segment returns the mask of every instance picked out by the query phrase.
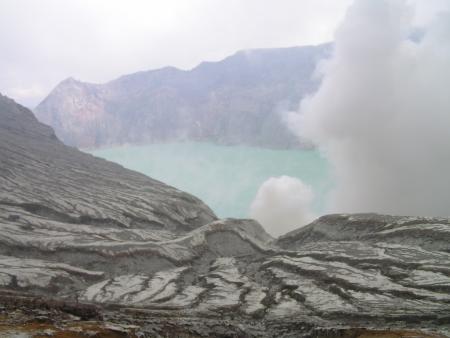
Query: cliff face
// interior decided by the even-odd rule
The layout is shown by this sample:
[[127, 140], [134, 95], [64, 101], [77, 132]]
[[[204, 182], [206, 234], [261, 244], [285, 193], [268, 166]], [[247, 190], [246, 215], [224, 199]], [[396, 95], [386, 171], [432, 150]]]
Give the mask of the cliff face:
[[108, 145], [189, 140], [214, 142], [221, 144], [241, 144], [272, 147], [298, 147], [302, 145], [286, 126], [282, 114], [297, 109], [302, 96], [314, 91], [318, 85], [312, 74], [318, 61], [328, 55], [331, 48], [330, 44], [317, 46], [241, 51], [219, 62], [204, 62], [188, 72], [169, 67], [157, 70], [130, 74], [105, 84], [98, 85], [80, 82], [73, 79], [68, 79], [59, 84], [35, 110], [36, 116], [45, 123], [51, 125], [64, 143], [81, 147], [95, 147]]
[[[357, 328], [432, 330], [448, 335], [450, 327], [450, 225], [449, 219], [399, 217], [370, 214], [325, 216], [305, 227], [274, 240], [253, 220], [216, 220], [212, 212], [198, 199], [159, 182], [65, 146], [56, 139], [51, 129], [37, 122], [31, 112], [0, 96], [0, 316], [4, 322], [13, 323], [30, 320], [34, 313], [42, 320], [42, 308], [51, 310], [59, 329], [69, 323], [61, 313], [75, 314], [69, 321], [94, 318], [120, 324], [133, 324], [134, 333], [151, 336], [225, 337], [236, 336], [319, 337], [328, 336], [368, 337], [367, 332], [352, 329]], [[17, 329], [0, 325], [0, 333]]]

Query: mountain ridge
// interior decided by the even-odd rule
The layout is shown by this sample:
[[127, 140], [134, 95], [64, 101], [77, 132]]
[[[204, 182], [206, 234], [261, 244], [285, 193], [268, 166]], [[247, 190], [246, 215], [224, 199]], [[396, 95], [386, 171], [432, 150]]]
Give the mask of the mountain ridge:
[[160, 69], [138, 72], [122, 76], [103, 84], [88, 83], [69, 78], [61, 82], [34, 110], [38, 119], [52, 126], [58, 136], [67, 144], [85, 148], [92, 148], [131, 143], [138, 144], [175, 141], [202, 141], [228, 145], [238, 144], [274, 148], [294, 148], [310, 145], [293, 135], [283, 119], [286, 112], [297, 109], [301, 98], [315, 90], [319, 82], [312, 77], [316, 64], [330, 53], [331, 43], [315, 46], [292, 47], [277, 49], [258, 49], [238, 52], [220, 61], [203, 62], [188, 71], [169, 66]]

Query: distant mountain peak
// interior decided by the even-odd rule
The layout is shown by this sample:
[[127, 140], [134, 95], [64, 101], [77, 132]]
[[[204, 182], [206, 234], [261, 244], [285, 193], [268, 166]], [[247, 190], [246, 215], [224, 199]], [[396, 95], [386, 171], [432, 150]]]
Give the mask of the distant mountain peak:
[[68, 86], [76, 84], [83, 83], [82, 81], [77, 80], [73, 77], [69, 77], [65, 79], [58, 84], [57, 87], [62, 86]]

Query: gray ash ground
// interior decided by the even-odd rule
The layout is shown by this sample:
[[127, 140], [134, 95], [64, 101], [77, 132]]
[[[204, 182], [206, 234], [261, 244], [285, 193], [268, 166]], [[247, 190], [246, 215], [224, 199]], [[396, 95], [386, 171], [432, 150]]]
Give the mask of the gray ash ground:
[[450, 221], [442, 218], [399, 217], [371, 214], [324, 216], [307, 226], [276, 239], [269, 236], [259, 224], [251, 220], [218, 220], [209, 208], [197, 198], [139, 174], [65, 146], [57, 140], [50, 128], [39, 123], [29, 111], [4, 97], [0, 97], [0, 279], [1, 333], [24, 329], [30, 337], [43, 335], [42, 330], [57, 337], [75, 337], [97, 327], [97, 337], [128, 335], [175, 337], [372, 337], [396, 337], [450, 335]]

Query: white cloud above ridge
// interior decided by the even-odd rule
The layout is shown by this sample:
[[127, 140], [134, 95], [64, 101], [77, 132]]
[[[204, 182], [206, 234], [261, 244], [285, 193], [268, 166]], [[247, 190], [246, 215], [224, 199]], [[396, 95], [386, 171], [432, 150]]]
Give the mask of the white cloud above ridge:
[[276, 47], [322, 43], [331, 39], [334, 29], [351, 0], [328, 1], [324, 0], [264, 0], [239, 1], [235, 0], [196, 0], [188, 1], [166, 0], [153, 1], [141, 0], [122, 1], [116, 0], [61, 0], [2, 0], [0, 4], [0, 44], [3, 48], [0, 54], [0, 92], [9, 94], [23, 103], [30, 105], [38, 103], [42, 96], [35, 88], [40, 88], [47, 93], [60, 81], [70, 76], [85, 81], [97, 83], [111, 80], [121, 75], [138, 71], [158, 68], [169, 65], [185, 69], [192, 68], [200, 62], [219, 60], [241, 49]]
[[[122, 75], [138, 71], [158, 68], [169, 65], [185, 69], [192, 68], [200, 62], [219, 60], [241, 49], [280, 47], [320, 43], [330, 41], [334, 31], [352, 0], [329, 1], [325, 0], [194, 0], [188, 1], [166, 0], [64, 0], [1, 0], [0, 5], [0, 45], [2, 49], [0, 56], [0, 91], [31, 107], [37, 104], [57, 83], [68, 77], [95, 83], [106, 82]], [[407, 0], [417, 6], [415, 21], [419, 26], [426, 25], [437, 10], [445, 5], [446, 0]]]

